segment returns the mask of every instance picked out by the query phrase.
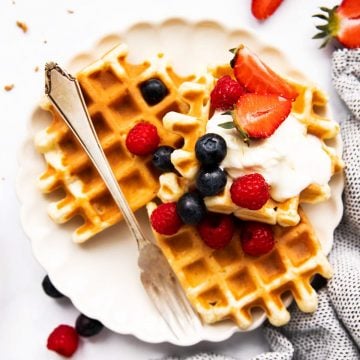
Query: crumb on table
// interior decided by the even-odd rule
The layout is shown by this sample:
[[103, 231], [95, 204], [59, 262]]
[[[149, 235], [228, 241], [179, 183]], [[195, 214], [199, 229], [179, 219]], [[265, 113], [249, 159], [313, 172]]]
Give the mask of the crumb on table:
[[14, 88], [14, 84], [9, 84], [4, 86], [4, 90], [9, 92], [10, 91]]
[[34, 69], [35, 72], [38, 72], [39, 70], [39, 66], [36, 66]]
[[72, 14], [74, 13], [74, 11], [70, 9], [69, 10], [68, 8], [67, 13]]
[[16, 21], [16, 25], [25, 33], [28, 31], [28, 27], [26, 23], [21, 21]]

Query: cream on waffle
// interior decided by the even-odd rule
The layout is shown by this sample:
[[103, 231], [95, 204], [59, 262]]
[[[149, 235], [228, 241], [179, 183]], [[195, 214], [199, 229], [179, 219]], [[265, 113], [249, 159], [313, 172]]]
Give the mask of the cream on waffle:
[[[271, 323], [276, 326], [284, 325], [289, 321], [290, 315], [285, 306], [283, 295], [291, 293], [301, 311], [312, 312], [317, 309], [317, 295], [310, 283], [315, 274], [319, 274], [326, 278], [330, 278], [332, 274], [331, 268], [311, 225], [302, 210], [298, 209], [301, 220], [296, 226], [290, 227], [273, 226], [275, 245], [272, 251], [259, 257], [253, 257], [243, 253], [239, 238], [240, 230], [236, 233], [230, 243], [224, 249], [214, 250], [207, 246], [200, 237], [195, 227], [188, 225], [183, 226], [175, 235], [165, 236], [154, 232], [157, 243], [164, 253], [177, 276], [189, 300], [206, 323], [213, 323], [229, 318], [235, 321], [240, 328], [245, 329], [249, 328], [253, 322], [253, 311], [260, 309], [265, 313]], [[149, 215], [156, 207], [156, 203], [149, 203], [147, 207]]]
[[[232, 202], [230, 194], [230, 187], [233, 180], [229, 177], [224, 191], [217, 195], [204, 198], [206, 206], [209, 211], [229, 214], [232, 213], [240, 219], [259, 221], [271, 224], [278, 224], [282, 226], [295, 226], [300, 220], [298, 209], [299, 203], [316, 203], [330, 198], [330, 188], [328, 184], [322, 185], [312, 183], [297, 195], [282, 201], [277, 201], [271, 198], [260, 210], [251, 210], [239, 207]], [[292, 106], [291, 114], [306, 127], [308, 133], [314, 135], [320, 139], [324, 151], [329, 157], [331, 164], [331, 173], [335, 174], [343, 169], [343, 163], [332, 148], [326, 144], [325, 140], [332, 139], [339, 133], [339, 125], [326, 117], [327, 100], [325, 94], [311, 83], [301, 83], [286, 79], [300, 93]], [[185, 153], [173, 152], [171, 159], [176, 169], [186, 180], [165, 174], [161, 175], [160, 180], [161, 186], [157, 196], [164, 201], [175, 201], [192, 186], [199, 164], [196, 163], [194, 146]], [[175, 112], [169, 112], [164, 119], [164, 126], [169, 131], [184, 137], [185, 141], [192, 144], [196, 142], [196, 138], [204, 134], [206, 129], [206, 124], [199, 124], [197, 132], [182, 131], [181, 124], [191, 123], [191, 119], [186, 118], [182, 115]], [[210, 70], [216, 79], [226, 75], [232, 75], [233, 71], [229, 65], [222, 65]], [[172, 198], [171, 189], [177, 188], [176, 195]], [[190, 172], [188, 163], [192, 163]], [[182, 192], [180, 189], [180, 185], [184, 186]]]
[[[141, 157], [130, 154], [126, 147], [125, 140], [128, 132], [137, 122], [146, 121], [156, 126], [161, 140], [161, 144], [177, 147], [182, 145], [182, 137], [167, 131], [162, 124], [162, 119], [165, 114], [172, 111], [201, 119], [201, 123], [207, 119], [210, 88], [213, 84], [213, 77], [207, 74], [196, 77], [192, 75], [185, 77], [178, 76], [161, 53], [156, 56], [140, 64], [132, 64], [127, 61], [128, 49], [124, 43], [109, 52], [102, 58], [78, 73], [77, 78], [81, 86], [89, 112], [102, 146], [133, 212], [139, 209], [156, 196], [159, 186], [159, 173], [151, 166], [151, 156]], [[39, 183], [41, 190], [45, 193], [50, 193], [59, 188], [63, 188], [65, 195], [60, 201], [51, 203], [49, 207], [49, 215], [56, 223], [63, 223], [80, 214], [85, 223], [76, 230], [73, 235], [74, 242], [84, 242], [97, 233], [121, 220], [122, 216], [100, 177], [85, 153], [59, 115], [47, 102], [43, 107], [52, 113], [51, 125], [37, 135], [35, 141], [37, 149], [43, 154], [47, 165], [46, 171], [40, 176]], [[143, 82], [152, 78], [160, 79], [167, 88], [168, 94], [157, 105], [149, 106], [141, 95], [140, 87]]]

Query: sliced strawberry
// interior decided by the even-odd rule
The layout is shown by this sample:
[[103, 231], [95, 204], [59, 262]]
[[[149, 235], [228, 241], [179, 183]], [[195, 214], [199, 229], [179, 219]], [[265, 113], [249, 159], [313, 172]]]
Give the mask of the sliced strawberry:
[[277, 95], [266, 95], [252, 94], [248, 93], [240, 97], [235, 107], [234, 122], [237, 129], [243, 134], [245, 133], [249, 138], [266, 138], [272, 135], [289, 114], [291, 110], [291, 101]]
[[317, 39], [324, 39], [321, 48], [326, 46], [334, 37], [344, 46], [350, 48], [356, 48], [360, 47], [360, 0], [344, 0], [340, 5], [330, 9], [323, 7], [319, 8], [324, 12], [322, 14], [318, 14], [313, 16], [325, 21], [325, 24], [316, 26], [316, 28], [321, 31], [312, 38]]
[[240, 45], [236, 52], [233, 64], [234, 64], [234, 74], [239, 83], [245, 87], [248, 92], [260, 94], [275, 94], [291, 100], [295, 100], [298, 94], [294, 88], [266, 65], [253, 53], [243, 45]]
[[360, 1], [358, 0], [344, 0], [340, 5], [337, 10], [337, 13], [342, 16], [351, 19], [355, 19], [359, 17], [360, 17]]
[[284, 0], [252, 0], [251, 9], [253, 15], [259, 20], [263, 20], [272, 15], [280, 5], [283, 1]]

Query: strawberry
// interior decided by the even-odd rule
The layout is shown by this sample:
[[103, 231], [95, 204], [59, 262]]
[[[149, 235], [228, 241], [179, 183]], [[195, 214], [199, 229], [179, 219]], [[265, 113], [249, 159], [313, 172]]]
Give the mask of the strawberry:
[[253, 16], [259, 20], [264, 20], [273, 14], [277, 9], [283, 1], [284, 0], [252, 0], [251, 9]]
[[235, 56], [231, 63], [234, 69], [234, 74], [239, 83], [244, 86], [247, 91], [251, 93], [264, 94], [276, 94], [290, 100], [295, 100], [298, 94], [294, 88], [266, 65], [253, 53], [243, 45], [240, 45], [235, 51]]
[[266, 138], [272, 135], [289, 114], [291, 110], [291, 101], [277, 95], [244, 94], [246, 95], [241, 96], [236, 104], [235, 110], [233, 114], [234, 124], [244, 138], [244, 142], [248, 142], [249, 138]]
[[344, 0], [340, 5], [330, 9], [323, 7], [319, 8], [323, 11], [323, 14], [318, 14], [313, 16], [325, 21], [327, 24], [315, 26], [320, 32], [313, 37], [315, 39], [324, 39], [321, 48], [326, 46], [333, 38], [337, 39], [342, 45], [348, 48], [356, 48], [360, 47], [360, 0]]

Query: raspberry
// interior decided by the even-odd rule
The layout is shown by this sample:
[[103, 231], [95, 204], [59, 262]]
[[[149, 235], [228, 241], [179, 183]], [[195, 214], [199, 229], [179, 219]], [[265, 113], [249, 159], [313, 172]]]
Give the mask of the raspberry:
[[272, 229], [270, 225], [262, 223], [249, 221], [251, 222], [246, 222], [243, 226], [241, 234], [241, 242], [244, 253], [253, 256], [259, 256], [267, 253], [271, 251], [274, 246], [274, 239]]
[[53, 331], [49, 336], [47, 342], [47, 348], [54, 351], [63, 356], [67, 357], [71, 357], [76, 350], [78, 346], [79, 340], [78, 334], [74, 328], [68, 325], [61, 325], [56, 328]]
[[234, 203], [239, 206], [245, 208], [252, 210], [257, 210], [263, 207], [264, 204], [266, 203], [270, 196], [269, 191], [269, 186], [266, 182], [262, 175], [257, 173], [252, 173], [254, 174], [245, 175], [236, 179], [233, 183], [230, 189], [231, 198]]
[[126, 139], [126, 144], [127, 148], [132, 154], [139, 155], [148, 155], [154, 152], [157, 148], [159, 144], [160, 140], [157, 132], [157, 128], [153, 125], [146, 122], [142, 122], [135, 125], [129, 132]]
[[214, 110], [216, 109], [225, 110], [232, 109], [234, 104], [236, 103], [240, 96], [244, 94], [245, 92], [243, 88], [237, 81], [233, 80], [230, 76], [227, 75], [220, 78], [217, 82], [214, 88], [211, 93], [211, 106]]
[[197, 227], [197, 229], [202, 239], [206, 245], [214, 249], [220, 249], [226, 246], [231, 240], [234, 234], [234, 224], [231, 216], [227, 215], [219, 214], [210, 214], [202, 221], [201, 221]]
[[182, 225], [182, 222], [176, 211], [176, 202], [170, 203], [165, 203], [158, 206], [152, 213], [150, 217], [151, 224], [155, 231], [161, 234], [166, 235], [172, 235], [178, 232], [178, 231]]

